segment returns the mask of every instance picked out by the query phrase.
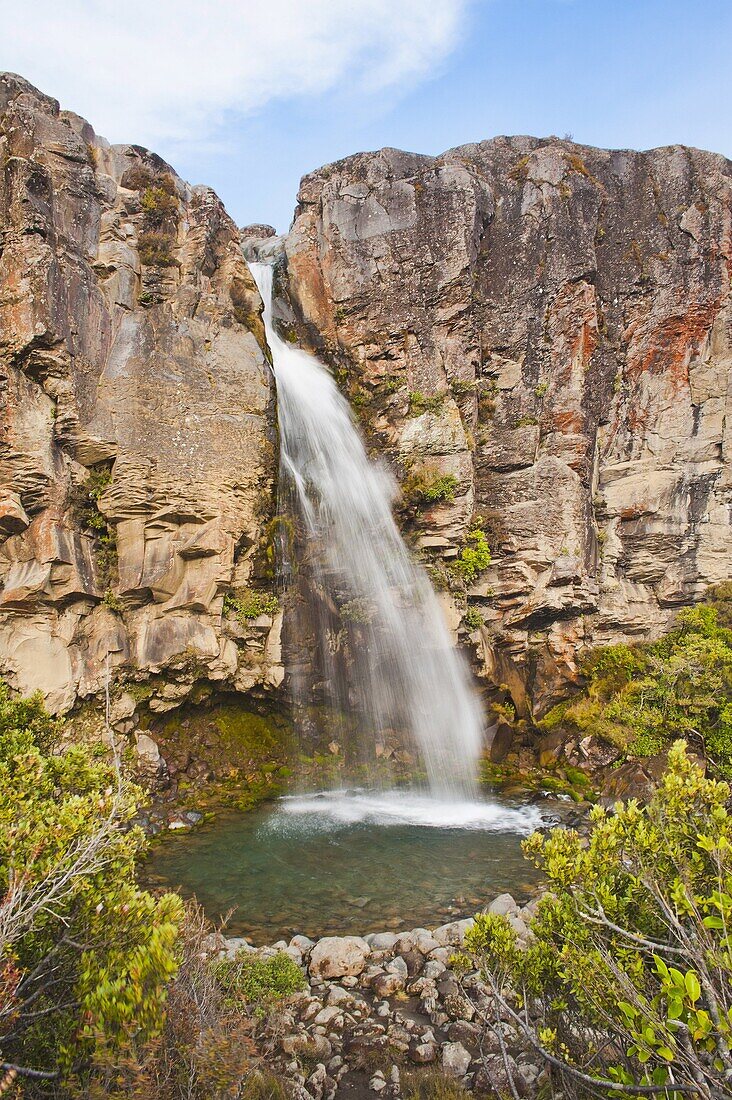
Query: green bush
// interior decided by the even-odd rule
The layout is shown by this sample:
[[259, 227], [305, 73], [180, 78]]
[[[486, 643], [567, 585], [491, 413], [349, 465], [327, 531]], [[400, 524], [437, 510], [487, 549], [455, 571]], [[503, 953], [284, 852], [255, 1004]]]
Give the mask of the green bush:
[[472, 584], [477, 579], [478, 575], [486, 569], [491, 561], [491, 555], [485, 532], [482, 528], [476, 527], [468, 532], [466, 544], [461, 550], [458, 558], [451, 566], [452, 570], [462, 578], [466, 584]]
[[96, 1046], [148, 1041], [160, 1032], [165, 1018], [166, 987], [178, 968], [176, 941], [183, 910], [181, 899], [170, 893], [157, 898], [137, 887], [134, 862], [146, 844], [143, 834], [130, 826], [142, 793], [123, 778], [106, 754], [83, 745], [60, 748], [61, 725], [46, 714], [40, 696], [14, 701], [5, 685], [0, 684], [0, 1047], [4, 1058], [28, 1069], [56, 1075], [92, 1055]]
[[420, 511], [430, 507], [435, 504], [454, 501], [456, 491], [459, 486], [459, 479], [453, 474], [442, 474], [434, 467], [424, 467], [418, 470], [410, 472], [402, 484], [402, 492], [404, 507], [413, 511]]
[[166, 223], [177, 219], [179, 208], [177, 196], [160, 186], [152, 186], [145, 189], [141, 199], [141, 205], [146, 221], [146, 225], [150, 228], [162, 228]]
[[480, 611], [474, 607], [470, 607], [463, 613], [463, 623], [469, 630], [473, 631], [484, 625], [484, 618]]
[[279, 600], [276, 594], [257, 590], [241, 590], [234, 593], [227, 593], [224, 598], [223, 611], [225, 615], [233, 615], [244, 627], [249, 622], [263, 615], [272, 617], [279, 612]]
[[75, 521], [85, 533], [95, 540], [94, 549], [97, 571], [97, 580], [100, 588], [111, 592], [113, 584], [117, 581], [118, 560], [116, 532], [100, 509], [99, 502], [102, 495], [112, 483], [112, 463], [104, 462], [90, 468], [86, 481], [75, 487], [71, 492], [69, 502]]
[[111, 588], [107, 588], [105, 591], [102, 602], [113, 612], [121, 614], [124, 610], [124, 605], [120, 599]]
[[726, 605], [717, 593], [717, 606], [704, 603], [679, 614], [675, 628], [657, 642], [637, 646], [617, 645], [597, 650], [584, 664], [587, 687], [581, 695], [550, 712], [540, 724], [546, 729], [561, 726], [583, 733], [594, 733], [636, 755], [655, 754], [680, 736], [698, 746], [724, 776], [732, 775], [732, 630], [719, 624], [720, 615], [726, 615]]
[[[565, 1096], [627, 1094], [621, 1085], [667, 1096], [727, 1097], [732, 1076], [732, 957], [728, 932], [732, 921], [732, 819], [727, 809], [728, 784], [707, 779], [679, 741], [670, 751], [668, 769], [655, 796], [645, 808], [633, 800], [610, 811], [594, 808], [589, 839], [572, 830], [554, 829], [549, 835], [535, 834], [524, 843], [526, 854], [547, 876], [550, 890], [541, 900], [531, 924], [532, 937], [522, 948], [508, 919], [494, 914], [480, 914], [466, 937], [467, 956], [459, 962], [465, 968], [478, 967], [495, 997], [496, 1021], [507, 1017], [536, 1050], [541, 1050]], [[531, 1004], [531, 1017], [522, 1010]]]
[[418, 390], [409, 392], [409, 415], [417, 417], [422, 415], [427, 412], [435, 414], [440, 413], [443, 407], [446, 394], [442, 392], [432, 395], [426, 395], [422, 392]]
[[475, 382], [459, 379], [453, 379], [450, 384], [450, 388], [451, 392], [456, 399], [459, 399], [475, 391]]
[[260, 1015], [277, 1002], [305, 989], [307, 985], [304, 975], [293, 959], [282, 951], [265, 958], [254, 952], [245, 950], [238, 952], [234, 959], [220, 962], [216, 968], [217, 977], [232, 1003], [252, 1004]]

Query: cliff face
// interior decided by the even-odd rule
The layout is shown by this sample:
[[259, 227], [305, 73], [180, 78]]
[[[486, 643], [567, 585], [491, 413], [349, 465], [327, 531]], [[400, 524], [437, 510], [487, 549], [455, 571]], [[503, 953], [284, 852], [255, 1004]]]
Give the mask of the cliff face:
[[[360, 414], [375, 450], [385, 455], [406, 483], [406, 526], [444, 593], [446, 609], [490, 695], [511, 695], [520, 711], [540, 714], [578, 678], [578, 658], [586, 646], [654, 636], [677, 610], [732, 573], [729, 391], [732, 361], [732, 165], [720, 156], [677, 147], [645, 153], [605, 152], [551, 139], [502, 138], [428, 158], [390, 150], [352, 157], [305, 177], [278, 276], [284, 321], [329, 361]], [[153, 715], [219, 688], [262, 695], [283, 682], [279, 617], [238, 618], [224, 609], [225, 591], [266, 585], [276, 459], [275, 408], [256, 287], [242, 258], [239, 235], [213, 191], [186, 185], [161, 159], [137, 147], [110, 146], [84, 122], [16, 76], [0, 76], [0, 347], [4, 408], [0, 454], [0, 672], [21, 692], [41, 687], [52, 710], [67, 711], [114, 681], [113, 714], [118, 729], [132, 731], [140, 698]], [[476, 523], [486, 530], [493, 564], [464, 593], [449, 568]], [[307, 663], [301, 637], [289, 646], [291, 666]], [[428, 499], [441, 478], [455, 499]], [[268, 227], [249, 227], [246, 238], [269, 236]]]
[[248, 585], [272, 514], [276, 432], [273, 390], [259, 314], [261, 300], [239, 249], [238, 231], [212, 190], [186, 185], [162, 160], [136, 147], [110, 147], [89, 125], [14, 75], [0, 76], [0, 366], [4, 406], [0, 447], [0, 650], [3, 674], [22, 693], [41, 687], [52, 709], [66, 712], [77, 700], [102, 693], [108, 672], [117, 683], [139, 681], [136, 688], [112, 699], [117, 728], [130, 729], [137, 700], [146, 695], [152, 712], [172, 708], [202, 682], [243, 690], [280, 683], [279, 624], [263, 615], [248, 631], [221, 613], [226, 588]]
[[455, 499], [423, 509], [416, 523], [417, 544], [438, 576], [479, 516], [491, 545], [494, 562], [467, 594], [486, 624], [470, 634], [475, 667], [487, 685], [507, 685], [519, 710], [541, 713], [578, 677], [577, 660], [584, 647], [654, 636], [680, 606], [700, 597], [707, 585], [732, 576], [730, 369], [732, 365], [732, 164], [720, 156], [676, 146], [646, 153], [601, 151], [554, 139], [500, 138], [431, 158], [390, 150], [350, 157], [303, 178], [293, 228], [285, 241], [287, 270], [282, 274], [301, 332], [340, 373], [375, 445], [404, 476], [456, 478]]

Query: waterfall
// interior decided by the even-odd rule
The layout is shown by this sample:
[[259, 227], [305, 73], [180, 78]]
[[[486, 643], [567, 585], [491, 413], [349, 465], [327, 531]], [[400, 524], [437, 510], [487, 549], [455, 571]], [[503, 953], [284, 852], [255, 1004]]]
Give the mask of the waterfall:
[[386, 467], [369, 459], [349, 406], [329, 373], [314, 357], [284, 341], [274, 329], [272, 317], [272, 265], [259, 263], [250, 265], [264, 302], [264, 325], [272, 354], [278, 399], [282, 471], [294, 488], [318, 585], [333, 603], [357, 608], [363, 645], [354, 646], [350, 685], [364, 723], [376, 742], [392, 730], [406, 731], [421, 754], [433, 796], [455, 800], [472, 797], [482, 736], [482, 715], [465, 666], [452, 642], [437, 598], [423, 569], [414, 561], [397, 528], [391, 508], [397, 492], [396, 483]]

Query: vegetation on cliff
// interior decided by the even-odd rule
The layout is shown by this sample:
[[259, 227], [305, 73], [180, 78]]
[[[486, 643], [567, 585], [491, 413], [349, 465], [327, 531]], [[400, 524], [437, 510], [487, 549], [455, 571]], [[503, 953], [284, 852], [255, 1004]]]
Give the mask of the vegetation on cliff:
[[633, 646], [615, 645], [595, 651], [584, 665], [588, 685], [583, 693], [556, 706], [540, 724], [546, 730], [561, 728], [573, 733], [598, 735], [633, 755], [654, 755], [682, 736], [726, 777], [732, 776], [732, 583], [712, 589], [707, 603], [681, 611], [674, 628], [656, 642]]

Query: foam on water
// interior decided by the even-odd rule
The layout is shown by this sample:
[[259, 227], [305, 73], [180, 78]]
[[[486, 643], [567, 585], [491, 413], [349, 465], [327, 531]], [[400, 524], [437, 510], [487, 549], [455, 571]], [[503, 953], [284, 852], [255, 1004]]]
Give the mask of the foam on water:
[[359, 824], [390, 826], [412, 826], [430, 829], [492, 831], [528, 835], [542, 823], [542, 815], [536, 806], [516, 807], [489, 801], [471, 800], [459, 801], [441, 800], [431, 796], [396, 790], [381, 792], [353, 789], [342, 789], [282, 798], [265, 828], [277, 833], [317, 833]]

